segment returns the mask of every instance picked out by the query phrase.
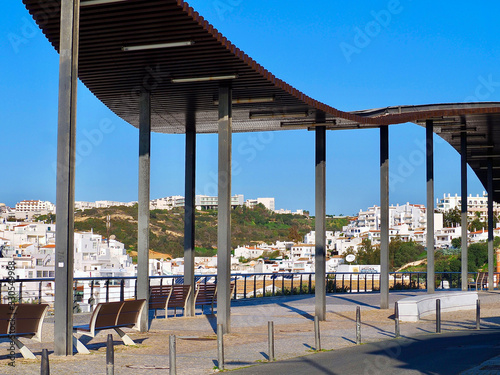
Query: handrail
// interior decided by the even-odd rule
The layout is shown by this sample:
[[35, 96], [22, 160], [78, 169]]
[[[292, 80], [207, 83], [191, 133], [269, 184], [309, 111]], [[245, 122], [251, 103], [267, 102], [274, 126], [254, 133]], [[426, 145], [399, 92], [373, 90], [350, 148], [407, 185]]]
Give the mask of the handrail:
[[[314, 294], [315, 272], [286, 272], [242, 273], [231, 273], [231, 279], [235, 284], [232, 299], [258, 298], [272, 296], [303, 294]], [[120, 301], [137, 298], [137, 276], [122, 276], [104, 277], [74, 277], [74, 304], [75, 312], [86, 311], [91, 311], [97, 303], [107, 301]], [[54, 301], [53, 284], [56, 278], [0, 279], [0, 304], [8, 298], [9, 285], [12, 294], [12, 282], [16, 287], [16, 296], [22, 302], [48, 303], [52, 306]], [[371, 293], [379, 291], [380, 273], [332, 272], [326, 272], [327, 293]], [[406, 289], [427, 289], [427, 272], [389, 272], [390, 288], [395, 290]], [[461, 272], [436, 272], [436, 288], [461, 288]], [[149, 277], [151, 285], [161, 285], [165, 283], [182, 283], [184, 275], [158, 275]], [[194, 279], [202, 283], [217, 283], [217, 274], [197, 274]], [[469, 279], [476, 280], [478, 272], [469, 272]], [[474, 284], [468, 280], [468, 288]], [[496, 280], [500, 281], [500, 277], [496, 276]]]

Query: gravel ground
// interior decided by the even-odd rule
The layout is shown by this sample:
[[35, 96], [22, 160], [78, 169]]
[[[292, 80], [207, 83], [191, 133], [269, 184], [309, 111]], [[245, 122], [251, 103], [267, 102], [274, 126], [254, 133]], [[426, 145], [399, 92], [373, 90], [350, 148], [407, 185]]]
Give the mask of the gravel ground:
[[[293, 296], [250, 300], [233, 302], [232, 308], [231, 333], [224, 336], [226, 369], [235, 369], [267, 360], [267, 321], [273, 321], [275, 334], [275, 356], [277, 360], [288, 359], [309, 354], [315, 351], [313, 315], [314, 311], [314, 297]], [[217, 364], [216, 315], [201, 315], [198, 308], [196, 317], [187, 318], [183, 317], [153, 319], [149, 333], [143, 334], [130, 330], [129, 335], [138, 345], [128, 348], [113, 331], [115, 350], [115, 374], [169, 374], [169, 335], [174, 334], [177, 339], [177, 373], [193, 375], [215, 373]], [[321, 345], [324, 350], [336, 349], [355, 345], [355, 308], [360, 305], [362, 318], [362, 342], [378, 341], [394, 337], [393, 307], [396, 300], [423, 292], [395, 292], [390, 294], [390, 310], [381, 310], [377, 307], [380, 298], [379, 294], [340, 294], [327, 296], [327, 320], [321, 323]], [[53, 317], [47, 317], [44, 323], [42, 344], [21, 339], [37, 356], [38, 360], [25, 360], [18, 354], [15, 361], [16, 367], [10, 367], [7, 356], [9, 342], [0, 343], [0, 374], [39, 374], [41, 349], [49, 349], [51, 374], [98, 374], [106, 372], [106, 337], [111, 331], [102, 332], [89, 342], [90, 355], [76, 354], [70, 357], [57, 357], [53, 355]], [[480, 292], [482, 328], [498, 328], [500, 324], [500, 291]], [[456, 311], [442, 314], [442, 331], [475, 330], [475, 311]], [[435, 323], [433, 315], [416, 323], [401, 322], [401, 335], [406, 337], [435, 332]], [[89, 323], [89, 314], [75, 315], [75, 324]]]

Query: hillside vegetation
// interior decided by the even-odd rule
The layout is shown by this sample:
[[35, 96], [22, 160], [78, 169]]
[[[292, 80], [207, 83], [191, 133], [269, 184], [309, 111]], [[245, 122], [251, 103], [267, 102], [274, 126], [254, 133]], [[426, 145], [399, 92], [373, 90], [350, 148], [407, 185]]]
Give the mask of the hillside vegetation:
[[[288, 240], [297, 242], [301, 242], [305, 234], [314, 229], [316, 219], [312, 217], [288, 214], [277, 214], [268, 210], [261, 204], [252, 209], [243, 206], [232, 210], [232, 249], [240, 245], [257, 244], [261, 242], [271, 243]], [[75, 231], [92, 231], [106, 237], [106, 216], [110, 215], [111, 223], [110, 235], [115, 235], [117, 240], [123, 242], [128, 250], [136, 251], [137, 241], [137, 207], [118, 206], [107, 208], [85, 210], [75, 214]], [[151, 210], [151, 220], [150, 249], [161, 253], [170, 254], [174, 257], [179, 257], [183, 255], [184, 227], [184, 209], [180, 208], [170, 210]], [[196, 211], [195, 222], [195, 240], [196, 252], [198, 256], [208, 256], [216, 254], [217, 240], [217, 211], [212, 209], [207, 211]], [[332, 231], [339, 230], [349, 222], [349, 217], [343, 218], [327, 218], [327, 229]]]

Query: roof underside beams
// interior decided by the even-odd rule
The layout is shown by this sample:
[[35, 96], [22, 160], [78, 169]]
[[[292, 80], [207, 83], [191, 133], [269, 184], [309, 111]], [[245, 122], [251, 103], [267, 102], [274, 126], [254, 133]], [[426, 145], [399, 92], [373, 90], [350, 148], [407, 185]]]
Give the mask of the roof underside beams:
[[[152, 131], [164, 133], [185, 133], [186, 116], [196, 119], [197, 133], [213, 133], [218, 131], [218, 117], [217, 104], [220, 81], [173, 83], [173, 79], [230, 76], [237, 77], [223, 82], [231, 84], [233, 91], [233, 132], [262, 131], [314, 127], [318, 112], [324, 112], [328, 129], [362, 128], [409, 122], [421, 124], [427, 119], [435, 119], [435, 131], [459, 151], [460, 133], [452, 130], [463, 125], [469, 130], [469, 163], [486, 187], [487, 157], [493, 161], [495, 179], [500, 177], [500, 159], [493, 155], [500, 155], [500, 135], [497, 130], [500, 120], [500, 103], [452, 104], [421, 106], [391, 107], [375, 110], [344, 112], [310, 98], [274, 76], [231, 43], [183, 0], [129, 0], [107, 4], [81, 7], [80, 24], [79, 77], [92, 93], [116, 114], [138, 128], [140, 90], [146, 89], [152, 93]], [[23, 0], [26, 7], [55, 49], [59, 49], [60, 0]], [[189, 42], [179, 47], [126, 51], [122, 48], [176, 42]], [[498, 202], [500, 193], [495, 193], [494, 197]], [[495, 182], [495, 189], [500, 189], [500, 184]]]

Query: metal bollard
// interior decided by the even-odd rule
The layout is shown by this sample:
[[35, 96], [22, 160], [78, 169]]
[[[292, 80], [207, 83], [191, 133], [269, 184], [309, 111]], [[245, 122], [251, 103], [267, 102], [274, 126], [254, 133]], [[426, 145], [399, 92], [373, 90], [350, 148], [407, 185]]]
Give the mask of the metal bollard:
[[481, 319], [480, 314], [480, 301], [478, 298], [476, 305], [476, 329], [479, 330], [480, 330], [480, 323]]
[[107, 338], [106, 357], [106, 374], [109, 375], [114, 375], [114, 355], [113, 338], [112, 334], [108, 334]]
[[47, 349], [42, 349], [41, 364], [41, 375], [50, 375], [49, 358]]
[[398, 338], [400, 337], [400, 330], [399, 313], [399, 309], [398, 302], [395, 302], [395, 313], [394, 311], [395, 319], [395, 337]]
[[357, 306], [356, 311], [356, 344], [361, 344], [361, 319], [360, 308], [361, 307]]
[[223, 324], [217, 324], [217, 335], [218, 355], [218, 366], [219, 370], [224, 370], [224, 353], [223, 332]]
[[319, 319], [316, 315], [314, 318], [315, 342], [315, 348], [317, 351], [321, 351], [320, 329]]
[[176, 336], [172, 334], [169, 337], [169, 374], [172, 375], [176, 375]]
[[441, 333], [441, 303], [440, 299], [437, 299], [436, 302], [436, 333]]
[[275, 360], [274, 341], [274, 322], [269, 320], [268, 325], [268, 360], [271, 362]]

